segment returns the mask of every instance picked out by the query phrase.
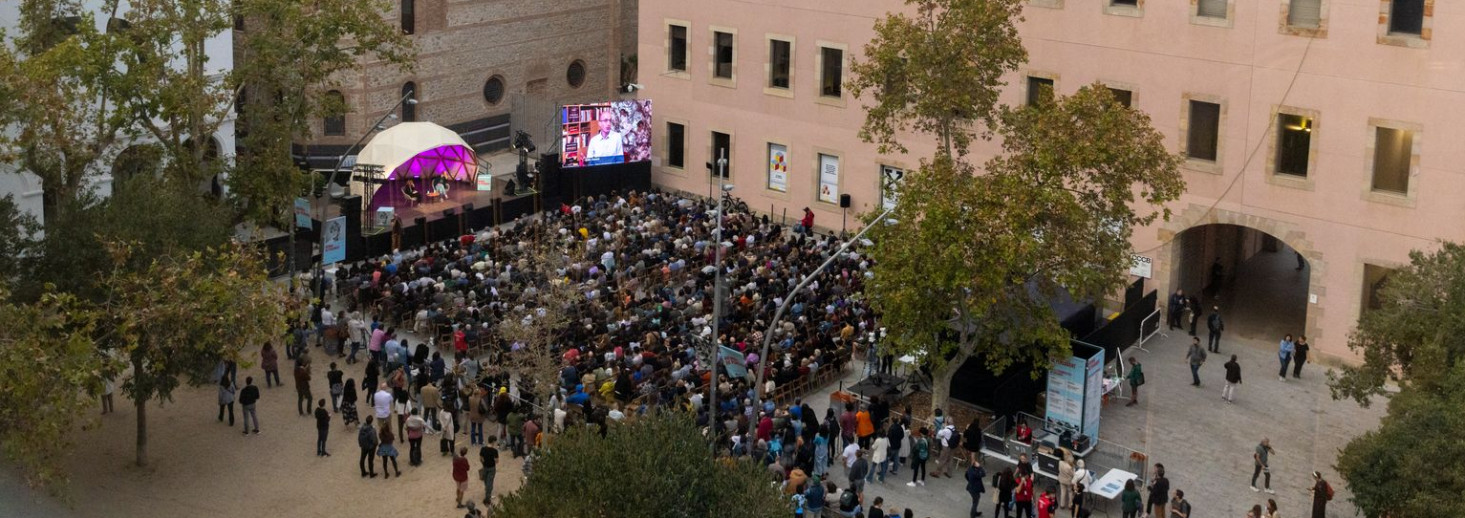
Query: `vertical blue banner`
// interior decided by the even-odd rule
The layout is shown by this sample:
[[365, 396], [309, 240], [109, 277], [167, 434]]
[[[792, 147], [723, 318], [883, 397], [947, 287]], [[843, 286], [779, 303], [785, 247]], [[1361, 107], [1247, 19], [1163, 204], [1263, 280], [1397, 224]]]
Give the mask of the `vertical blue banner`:
[[323, 243], [322, 264], [332, 264], [344, 261], [346, 248], [345, 238], [346, 230], [346, 220], [344, 216], [328, 220], [324, 226], [325, 237]]

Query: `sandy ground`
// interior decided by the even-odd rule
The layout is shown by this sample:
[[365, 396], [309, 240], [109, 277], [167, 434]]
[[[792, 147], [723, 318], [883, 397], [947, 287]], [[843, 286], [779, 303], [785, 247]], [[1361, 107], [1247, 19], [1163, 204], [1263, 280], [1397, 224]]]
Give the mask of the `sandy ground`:
[[[257, 368], [239, 371], [239, 384], [250, 374], [261, 384], [262, 400], [257, 404], [262, 434], [243, 436], [238, 404], [234, 428], [216, 421], [218, 410], [216, 388], [184, 388], [176, 393], [173, 404], [149, 407], [149, 467], [135, 467], [135, 409], [119, 394], [116, 413], [103, 416], [99, 428], [75, 435], [75, 452], [67, 459], [72, 478], [69, 507], [52, 499], [16, 488], [13, 472], [0, 477], [0, 517], [22, 516], [129, 517], [462, 517], [464, 512], [455, 508], [450, 458], [439, 456], [437, 435], [424, 437], [424, 463], [417, 467], [409, 466], [407, 445], [399, 442], [401, 478], [360, 478], [357, 463], [360, 453], [354, 429], [349, 430], [334, 416], [328, 447], [333, 457], [315, 457], [315, 419], [296, 415], [296, 392], [286, 373], [286, 387], [264, 388], [262, 371]], [[495, 487], [496, 495], [519, 488], [522, 462], [504, 453], [500, 459]], [[468, 453], [472, 466], [467, 498], [481, 502], [485, 491], [477, 479], [478, 457], [476, 446]], [[324, 396], [324, 365], [317, 359], [315, 397]], [[342, 366], [348, 377], [360, 378], [364, 368], [361, 364]], [[460, 435], [459, 446], [466, 445], [466, 435]], [[292, 363], [281, 358], [282, 370]]]

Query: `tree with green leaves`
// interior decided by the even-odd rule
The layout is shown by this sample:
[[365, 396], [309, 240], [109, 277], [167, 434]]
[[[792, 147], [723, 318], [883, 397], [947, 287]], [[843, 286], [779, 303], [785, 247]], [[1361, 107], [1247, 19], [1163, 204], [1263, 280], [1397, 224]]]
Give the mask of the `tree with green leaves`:
[[0, 264], [9, 265], [6, 272], [0, 273], [0, 283], [13, 282], [22, 273], [26, 271], [24, 264], [39, 252], [40, 242], [38, 233], [40, 229], [39, 224], [34, 217], [20, 209], [11, 194], [0, 197]]
[[594, 427], [573, 427], [543, 447], [523, 488], [501, 499], [490, 515], [502, 518], [598, 516], [604, 518], [656, 516], [694, 517], [759, 518], [790, 515], [792, 506], [769, 480], [767, 472], [757, 463], [726, 458], [714, 461], [698, 428], [689, 415], [673, 412], [659, 412], [611, 426], [604, 438]]
[[65, 293], [51, 293], [32, 304], [17, 304], [10, 300], [8, 292], [0, 285], [0, 322], [9, 323], [0, 327], [0, 397], [0, 454], [19, 468], [28, 484], [58, 492], [64, 487], [67, 478], [61, 459], [70, 449], [75, 430], [96, 425], [94, 414], [105, 374], [115, 367], [93, 344], [93, 335], [96, 330], [95, 312], [84, 301]]
[[1465, 458], [1465, 442], [1458, 439], [1459, 430], [1465, 429], [1465, 245], [1448, 241], [1432, 252], [1412, 251], [1410, 265], [1390, 273], [1378, 293], [1380, 307], [1364, 312], [1348, 341], [1349, 348], [1362, 356], [1363, 364], [1342, 367], [1341, 374], [1329, 373], [1329, 383], [1334, 399], [1349, 398], [1367, 407], [1375, 396], [1388, 394], [1388, 385], [1397, 385], [1399, 391], [1388, 398], [1388, 413], [1380, 428], [1352, 440], [1340, 453], [1337, 467], [1353, 493], [1353, 502], [1367, 517], [1416, 518], [1465, 515], [1465, 504], [1458, 496], [1465, 493], [1465, 478], [1457, 475], [1451, 460]]
[[[1169, 216], [1163, 204], [1177, 198], [1185, 187], [1178, 171], [1179, 158], [1165, 149], [1164, 140], [1145, 114], [1121, 107], [1103, 85], [1087, 85], [1072, 96], [1048, 99], [1036, 105], [1012, 108], [996, 104], [1004, 73], [1014, 70], [1026, 57], [1013, 25], [1020, 12], [1016, 0], [914, 0], [917, 18], [894, 14], [876, 23], [876, 38], [865, 47], [869, 60], [853, 65], [852, 91], [872, 99], [861, 135], [885, 152], [908, 150], [902, 140], [911, 132], [937, 137], [937, 153], [903, 178], [892, 224], [873, 230], [874, 279], [866, 288], [886, 327], [896, 330], [888, 343], [896, 352], [920, 354], [932, 369], [933, 407], [945, 406], [955, 372], [970, 358], [979, 358], [988, 369], [999, 373], [1015, 363], [1031, 363], [1036, 377], [1055, 359], [1070, 355], [1068, 337], [1049, 303], [1065, 293], [1079, 300], [1095, 300], [1124, 286], [1132, 229]], [[1002, 150], [979, 169], [964, 161], [974, 137], [998, 136]]]
[[[285, 296], [281, 287], [269, 281], [259, 252], [237, 243], [221, 248], [148, 258], [144, 267], [117, 270], [104, 281], [109, 295], [100, 309], [104, 334], [100, 345], [126, 359], [131, 367], [120, 388], [133, 402], [137, 413], [136, 464], [147, 465], [147, 406], [151, 401], [170, 402], [173, 391], [183, 384], [200, 385], [212, 382], [211, 375], [219, 362], [241, 360], [243, 347], [259, 344], [283, 333]], [[109, 249], [116, 263], [125, 264], [131, 262], [132, 244], [112, 243]]]

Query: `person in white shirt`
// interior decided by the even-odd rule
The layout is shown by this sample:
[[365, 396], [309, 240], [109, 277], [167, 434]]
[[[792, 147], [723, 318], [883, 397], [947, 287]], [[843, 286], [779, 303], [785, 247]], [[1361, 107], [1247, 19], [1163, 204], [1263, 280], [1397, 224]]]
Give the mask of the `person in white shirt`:
[[390, 417], [393, 397], [388, 388], [387, 383], [383, 382], [379, 384], [379, 389], [373, 396], [373, 404], [375, 417], [378, 422], [383, 422]]
[[843, 449], [842, 456], [844, 457], [845, 471], [846, 478], [848, 479], [849, 473], [858, 457], [858, 453], [860, 449], [857, 442], [851, 442]]
[[[883, 484], [887, 468], [887, 460], [890, 443], [883, 430], [876, 430], [876, 437], [871, 446], [872, 457], [871, 460], [874, 466], [878, 467], [878, 479]], [[866, 480], [873, 480], [876, 476], [876, 468], [871, 468]]]
[[587, 147], [587, 158], [598, 163], [619, 163], [624, 161], [623, 137], [621, 133], [613, 130], [615, 117], [612, 109], [607, 108], [599, 111], [598, 115], [599, 127], [599, 132], [591, 138]]

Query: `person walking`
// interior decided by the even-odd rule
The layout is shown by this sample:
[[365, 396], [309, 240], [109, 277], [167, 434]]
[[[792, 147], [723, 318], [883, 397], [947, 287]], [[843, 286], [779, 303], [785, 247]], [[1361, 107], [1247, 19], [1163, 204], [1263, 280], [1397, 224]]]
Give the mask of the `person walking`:
[[1219, 312], [1219, 306], [1213, 306], [1212, 311], [1207, 320], [1208, 334], [1208, 349], [1214, 353], [1219, 353], [1219, 345], [1222, 333], [1224, 329], [1224, 322], [1222, 317]]
[[1237, 355], [1233, 354], [1228, 362], [1224, 364], [1225, 372], [1225, 385], [1223, 389], [1223, 399], [1234, 404], [1234, 397], [1236, 386], [1242, 383], [1241, 370], [1238, 361]]
[[1313, 471], [1313, 484], [1310, 490], [1312, 494], [1312, 518], [1326, 518], [1326, 509], [1327, 503], [1334, 497], [1334, 491], [1330, 484], [1323, 478], [1320, 472]]
[[271, 343], [268, 342], [264, 344], [261, 353], [261, 366], [265, 373], [265, 377], [268, 389], [278, 385], [282, 386], [283, 384], [280, 378], [278, 363], [278, 354]]
[[1149, 491], [1146, 503], [1151, 518], [1169, 518], [1166, 510], [1169, 499], [1170, 486], [1168, 480], [1165, 476], [1165, 469], [1163, 464], [1156, 462], [1154, 470], [1155, 475], [1148, 484]]
[[1186, 356], [1189, 364], [1193, 379], [1192, 385], [1197, 387], [1201, 385], [1198, 374], [1201, 365], [1206, 361], [1207, 355], [1206, 351], [1201, 346], [1198, 337], [1192, 337], [1192, 343]]
[[310, 365], [308, 361], [304, 361], [297, 366], [294, 372], [294, 376], [297, 389], [297, 411], [300, 416], [304, 416], [309, 415], [312, 398], [310, 384], [311, 378]]
[[1131, 389], [1131, 399], [1125, 406], [1134, 406], [1139, 404], [1138, 396], [1139, 388], [1146, 382], [1141, 363], [1133, 356], [1127, 358], [1130, 365], [1129, 371], [1126, 376], [1129, 385]]
[[317, 401], [317, 407], [314, 412], [318, 434], [317, 445], [317, 456], [329, 457], [330, 453], [326, 450], [326, 446], [329, 430], [329, 425], [332, 414], [325, 409], [326, 400], [323, 398]]
[[1263, 438], [1260, 443], [1256, 446], [1253, 456], [1254, 464], [1254, 471], [1251, 480], [1250, 489], [1255, 492], [1259, 490], [1256, 484], [1258, 476], [1264, 475], [1264, 485], [1265, 491], [1269, 494], [1276, 494], [1270, 487], [1270, 477], [1269, 456], [1273, 451], [1268, 438]]
[[360, 454], [359, 465], [362, 478], [370, 477], [374, 478], [378, 475], [375, 471], [375, 454], [379, 444], [376, 430], [373, 425], [374, 419], [373, 415], [368, 415], [358, 431], [358, 444], [360, 448]]
[[1289, 363], [1292, 359], [1293, 354], [1295, 351], [1295, 345], [1292, 334], [1286, 334], [1279, 344], [1279, 349], [1278, 356], [1280, 364], [1279, 375], [1279, 380], [1285, 382]]
[[1142, 500], [1142, 496], [1136, 487], [1133, 478], [1125, 482], [1124, 488], [1120, 494], [1122, 518], [1138, 518], [1143, 505]]
[[343, 378], [345, 374], [337, 368], [337, 365], [334, 361], [329, 364], [330, 369], [327, 374], [328, 389], [333, 412], [339, 412], [339, 401], [342, 396], [344, 388]]
[[414, 407], [405, 423], [405, 434], [409, 443], [409, 465], [414, 466], [420, 466], [422, 463], [422, 445], [423, 437], [426, 427], [426, 422], [420, 415], [420, 409]]
[[485, 495], [483, 500], [484, 506], [491, 506], [493, 490], [493, 486], [496, 474], [496, 467], [499, 455], [499, 451], [496, 447], [496, 438], [488, 437], [486, 445], [480, 448], [480, 457], [482, 464], [479, 474], [485, 488]]
[[879, 482], [883, 483], [887, 472], [888, 464], [889, 447], [890, 443], [888, 438], [883, 431], [877, 431], [871, 447], [871, 460], [877, 468], [871, 469], [869, 479], [875, 479], [877, 469]]
[[1193, 337], [1197, 337], [1197, 325], [1203, 312], [1198, 297], [1191, 295], [1187, 305], [1187, 315], [1189, 326], [1189, 334]]
[[377, 453], [382, 459], [383, 471], [384, 479], [389, 479], [391, 475], [387, 470], [387, 463], [389, 459], [396, 475], [400, 478], [401, 474], [397, 461], [398, 452], [394, 444], [396, 437], [392, 432], [389, 421], [384, 420], [380, 422], [380, 427], [377, 434], [379, 442]]
[[1293, 378], [1300, 379], [1300, 374], [1304, 364], [1307, 362], [1310, 346], [1305, 335], [1299, 337], [1294, 346], [1295, 350], [1293, 358]]
[[243, 422], [243, 434], [248, 435], [250, 432], [250, 425], [251, 419], [254, 423], [253, 432], [259, 435], [259, 422], [255, 405], [259, 399], [260, 393], [255, 385], [253, 385], [253, 378], [247, 375], [246, 380], [246, 386], [240, 391], [239, 398], [239, 402], [242, 406], [241, 411], [241, 418]]
[[463, 497], [467, 489], [470, 465], [466, 456], [467, 452], [466, 446], [459, 449], [452, 461], [452, 478], [455, 484], [456, 490], [456, 506], [460, 509], [464, 508]]
[[346, 380], [341, 397], [340, 413], [346, 426], [359, 425], [360, 420], [357, 408], [358, 395], [356, 382], [354, 378]]
[[912, 481], [906, 485], [913, 487], [918, 485], [925, 486], [926, 466], [929, 456], [930, 445], [927, 438], [928, 432], [927, 428], [922, 427], [913, 435], [914, 439], [911, 455], [911, 459]]
[[234, 405], [236, 393], [236, 386], [227, 374], [220, 377], [218, 389], [218, 398], [219, 408], [218, 421], [223, 422], [227, 407], [228, 425], [232, 427], [235, 423]]
[[891, 424], [887, 432], [887, 436], [890, 442], [890, 450], [888, 456], [890, 466], [889, 475], [894, 476], [898, 474], [898, 469], [901, 463], [901, 452], [906, 437], [904, 424], [901, 419], [891, 419]]
[[972, 504], [969, 513], [969, 518], [976, 518], [982, 516], [982, 512], [978, 509], [985, 491], [984, 482], [986, 473], [983, 467], [977, 462], [973, 462], [968, 468], [965, 473], [966, 485], [966, 489], [972, 500]]
[[1066, 450], [1059, 449], [1059, 460], [1057, 478], [1057, 482], [1059, 487], [1058, 502], [1059, 508], [1070, 508], [1073, 491], [1072, 485], [1074, 481], [1074, 468], [1070, 460]]
[[959, 437], [955, 430], [955, 425], [947, 424], [936, 433], [936, 444], [940, 448], [937, 459], [936, 467], [931, 476], [936, 477], [944, 476], [951, 479], [951, 467], [953, 454], [958, 445]]
[[1007, 518], [1010, 514], [1010, 508], [1013, 498], [1013, 492], [1016, 486], [1015, 479], [1011, 468], [1006, 468], [994, 477], [993, 486], [997, 493], [997, 498], [996, 505], [994, 509], [994, 518], [1000, 517]]

